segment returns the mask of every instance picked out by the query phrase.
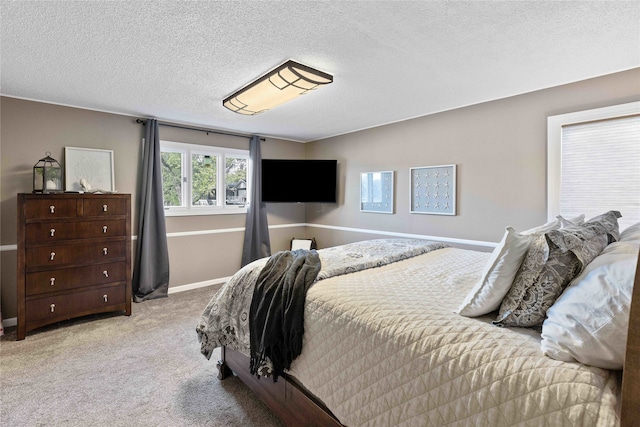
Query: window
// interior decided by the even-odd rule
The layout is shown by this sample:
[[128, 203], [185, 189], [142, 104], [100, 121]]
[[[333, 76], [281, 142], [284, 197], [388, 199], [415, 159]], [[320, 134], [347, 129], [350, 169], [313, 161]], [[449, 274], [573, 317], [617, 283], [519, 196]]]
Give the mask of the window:
[[560, 214], [567, 217], [574, 216], [584, 213], [587, 219], [609, 210], [619, 210], [623, 216], [619, 220], [621, 230], [640, 221], [640, 101], [621, 105], [549, 117], [548, 122], [548, 214], [550, 219]]
[[238, 213], [246, 213], [247, 193], [247, 179], [249, 159], [249, 150], [241, 150], [190, 144], [167, 141], [160, 141], [161, 153], [163, 192], [163, 201], [166, 215], [196, 215]]

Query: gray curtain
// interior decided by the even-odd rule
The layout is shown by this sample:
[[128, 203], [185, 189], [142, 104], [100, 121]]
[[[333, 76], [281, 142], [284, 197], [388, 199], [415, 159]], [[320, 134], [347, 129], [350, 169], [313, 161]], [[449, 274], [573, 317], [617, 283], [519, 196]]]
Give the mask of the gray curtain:
[[148, 119], [145, 126], [145, 136], [138, 194], [138, 232], [137, 247], [133, 275], [132, 290], [134, 303], [152, 299], [167, 297], [169, 281], [169, 262], [163, 201], [159, 132], [157, 120]]
[[257, 136], [252, 136], [250, 144], [250, 159], [251, 177], [250, 184], [251, 192], [247, 210], [242, 262], [243, 266], [257, 259], [271, 255], [269, 233], [267, 219], [266, 205], [262, 202], [260, 181], [261, 177], [261, 160], [260, 138]]

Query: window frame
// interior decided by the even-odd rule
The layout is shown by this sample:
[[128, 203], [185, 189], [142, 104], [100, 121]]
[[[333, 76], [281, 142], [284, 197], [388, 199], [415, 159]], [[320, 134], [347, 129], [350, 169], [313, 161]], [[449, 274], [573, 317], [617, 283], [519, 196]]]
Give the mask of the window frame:
[[547, 117], [547, 214], [548, 220], [553, 220], [560, 212], [561, 164], [562, 166], [562, 127], [570, 125], [601, 120], [621, 118], [640, 114], [640, 101], [634, 101], [629, 103], [551, 116]]
[[[246, 214], [250, 188], [247, 188], [247, 203], [243, 205], [227, 205], [226, 200], [226, 191], [227, 187], [225, 169], [227, 157], [247, 159], [247, 182], [251, 173], [250, 166], [249, 150], [203, 145], [164, 140], [160, 140], [160, 152], [177, 152], [182, 154], [182, 197], [181, 206], [164, 206], [165, 216], [195, 216], [229, 214]], [[216, 180], [217, 184], [216, 193], [216, 205], [192, 205], [192, 155], [207, 155], [216, 159]]]

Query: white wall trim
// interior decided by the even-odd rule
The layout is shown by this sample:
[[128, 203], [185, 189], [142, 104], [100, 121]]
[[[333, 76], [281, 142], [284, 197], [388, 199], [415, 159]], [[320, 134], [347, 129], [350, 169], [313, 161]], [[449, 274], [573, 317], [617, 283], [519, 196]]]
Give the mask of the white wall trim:
[[227, 233], [242, 232], [246, 229], [243, 227], [239, 227], [237, 228], [215, 229], [178, 232], [167, 233], [167, 238], [180, 237], [184, 237], [202, 235], [220, 234]]
[[426, 235], [394, 232], [378, 230], [354, 228], [348, 227], [334, 226], [318, 224], [306, 224], [307, 227], [316, 228], [320, 228], [351, 232], [383, 235], [404, 238], [413, 238], [418, 239], [433, 240], [441, 242], [453, 243], [467, 245], [496, 248], [498, 242], [479, 241], [475, 240], [463, 239]]
[[[300, 227], [320, 228], [359, 233], [376, 234], [404, 238], [413, 238], [469, 245], [484, 247], [495, 247], [497, 243], [491, 242], [463, 239], [417, 234], [393, 232], [380, 230], [366, 229], [307, 223], [294, 223], [290, 224], [269, 225], [269, 229], [280, 229]], [[245, 227], [239, 227], [235, 228], [214, 229], [167, 233], [167, 238], [182, 237], [205, 235], [244, 232]], [[0, 251], [8, 251], [17, 250], [17, 245], [1, 245]], [[136, 240], [138, 236], [132, 236], [132, 240]]]
[[[215, 229], [205, 230], [200, 230], [183, 232], [179, 232], [167, 233], [167, 238], [178, 237], [183, 237], [200, 235], [219, 234], [227, 233], [244, 232], [246, 227], [238, 227], [236, 228]], [[267, 228], [272, 229], [278, 229], [298, 227], [304, 227], [308, 225], [304, 223], [295, 223], [293, 224], [286, 224], [272, 225]]]
[[291, 224], [282, 224], [270, 226], [267, 228], [279, 229], [284, 228], [301, 227], [305, 227], [309, 225], [310, 224], [304, 223], [293, 223]]

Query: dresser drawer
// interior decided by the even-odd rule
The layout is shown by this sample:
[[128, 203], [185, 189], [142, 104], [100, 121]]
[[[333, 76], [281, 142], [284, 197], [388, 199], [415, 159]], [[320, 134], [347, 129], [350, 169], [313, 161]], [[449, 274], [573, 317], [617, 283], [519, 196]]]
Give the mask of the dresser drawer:
[[120, 305], [123, 310], [126, 297], [125, 285], [117, 286], [102, 287], [88, 290], [65, 294], [61, 294], [33, 299], [27, 299], [26, 304], [26, 321], [27, 323], [45, 320], [55, 321], [88, 314], [100, 312], [117, 310]]
[[64, 199], [52, 197], [53, 198], [45, 198], [29, 199], [24, 202], [24, 212], [26, 219], [49, 219], [71, 217], [75, 217], [77, 212], [76, 207], [76, 200], [72, 199]]
[[126, 225], [125, 220], [110, 220], [105, 218], [104, 220], [99, 220], [68, 222], [51, 222], [29, 223], [26, 226], [26, 241], [27, 245], [38, 243], [53, 242], [76, 239], [98, 238], [124, 236], [126, 232]]
[[93, 238], [114, 237], [125, 236], [126, 232], [126, 224], [124, 220], [110, 220], [105, 218], [104, 220], [90, 221], [79, 221], [76, 225], [76, 230], [78, 238]]
[[58, 244], [36, 247], [26, 248], [26, 257], [28, 268], [47, 267], [52, 267], [68, 265], [83, 265], [95, 262], [107, 262], [113, 260], [125, 258], [126, 252], [126, 243], [123, 238], [122, 240], [114, 240], [94, 242], [86, 242], [74, 244]]
[[26, 241], [27, 245], [34, 243], [54, 242], [64, 240], [76, 239], [76, 222], [39, 222], [37, 223], [29, 223], [25, 225]]
[[121, 262], [116, 263], [98, 264], [83, 267], [55, 269], [39, 272], [27, 273], [26, 278], [26, 295], [29, 296], [83, 287], [94, 285], [98, 285], [115, 282], [124, 282], [126, 279], [126, 268], [125, 264]]
[[125, 201], [121, 198], [116, 199], [114, 198], [97, 198], [100, 196], [96, 196], [96, 198], [84, 199], [83, 204], [83, 216], [103, 216], [124, 215], [126, 212], [126, 206]]

